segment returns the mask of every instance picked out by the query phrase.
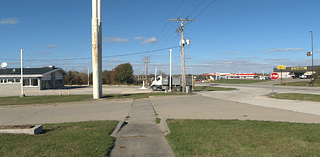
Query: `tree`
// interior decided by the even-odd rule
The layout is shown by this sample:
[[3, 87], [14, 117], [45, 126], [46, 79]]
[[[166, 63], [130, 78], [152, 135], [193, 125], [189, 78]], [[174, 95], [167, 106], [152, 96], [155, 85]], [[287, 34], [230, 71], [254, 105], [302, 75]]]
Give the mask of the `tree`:
[[131, 83], [129, 84], [133, 83], [133, 71], [132, 67], [130, 63], [124, 63], [126, 64], [121, 64], [114, 69], [114, 73], [115, 73], [113, 78], [114, 80], [115, 81], [121, 83]]

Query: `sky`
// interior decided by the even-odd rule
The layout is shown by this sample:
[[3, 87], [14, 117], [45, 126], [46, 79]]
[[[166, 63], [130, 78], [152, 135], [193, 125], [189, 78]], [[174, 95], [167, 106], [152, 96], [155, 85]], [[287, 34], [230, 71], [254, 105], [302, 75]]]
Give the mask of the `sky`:
[[[111, 70], [120, 64], [129, 63], [133, 66], [134, 74], [145, 74], [144, 58], [148, 56], [148, 74], [154, 74], [157, 67], [157, 72], [169, 74], [170, 48], [172, 49], [172, 74], [181, 74], [182, 69], [181, 54], [179, 44], [181, 34], [176, 31], [181, 24], [176, 21], [169, 21], [169, 19], [187, 19], [195, 21], [184, 22], [184, 37], [192, 41], [185, 48], [186, 73], [200, 74], [205, 73], [270, 73], [278, 65], [284, 65], [288, 67], [311, 66], [313, 57], [307, 57], [307, 52], [311, 51], [312, 47], [311, 35], [313, 38], [314, 65], [320, 65], [320, 19], [320, 0], [173, 0], [152, 1], [148, 0], [102, 0], [102, 64], [103, 70]], [[91, 29], [92, 7], [92, 1], [88, 0], [12, 0], [0, 2], [0, 62], [8, 62], [7, 68], [20, 68], [20, 50], [23, 49], [23, 67], [36, 68], [52, 65], [62, 68], [67, 71], [74, 70], [83, 72], [92, 71]]]

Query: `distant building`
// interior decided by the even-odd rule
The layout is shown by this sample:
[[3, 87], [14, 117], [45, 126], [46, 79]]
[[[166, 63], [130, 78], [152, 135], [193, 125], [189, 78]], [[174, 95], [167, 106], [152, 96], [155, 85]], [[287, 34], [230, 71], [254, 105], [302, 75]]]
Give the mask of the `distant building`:
[[201, 74], [206, 76], [206, 79], [209, 79], [213, 81], [213, 80], [226, 79], [252, 79], [258, 77], [258, 75], [253, 73], [248, 73], [250, 74], [246, 73], [220, 73], [216, 72], [218, 73], [207, 73]]
[[[273, 68], [273, 72], [277, 72], [279, 74], [279, 78], [298, 78], [303, 75], [307, 76], [311, 76], [312, 75], [312, 71], [315, 73], [316, 70], [320, 69], [320, 66], [313, 66], [313, 69], [312, 68], [312, 66], [301, 66], [297, 67], [286, 67], [286, 69], [280, 70], [276, 68]], [[282, 77], [281, 75], [282, 72]]]
[[[50, 67], [38, 68], [23, 68], [23, 83], [24, 87], [29, 88], [34, 88], [39, 90], [50, 89], [54, 89], [64, 87], [65, 82], [64, 81], [64, 76], [69, 74], [61, 68], [57, 68], [53, 66], [48, 66]], [[21, 85], [20, 83], [21, 75], [21, 68], [3, 68], [5, 69], [0, 69], [0, 85], [1, 89], [15, 89], [19, 90]]]

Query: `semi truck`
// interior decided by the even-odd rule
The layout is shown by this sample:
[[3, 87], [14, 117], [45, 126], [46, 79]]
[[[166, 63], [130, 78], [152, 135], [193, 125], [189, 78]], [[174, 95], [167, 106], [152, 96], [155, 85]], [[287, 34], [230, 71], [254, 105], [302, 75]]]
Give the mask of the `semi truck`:
[[[153, 91], [162, 90], [169, 90], [170, 82], [170, 78], [171, 80], [171, 86], [173, 91], [182, 91], [183, 81], [182, 76], [172, 76], [171, 79], [168, 75], [168, 77], [164, 77], [161, 75], [159, 76], [157, 76], [156, 79], [152, 82], [151, 87]], [[189, 90], [190, 91], [192, 87], [192, 77], [190, 76], [186, 76], [186, 86]]]

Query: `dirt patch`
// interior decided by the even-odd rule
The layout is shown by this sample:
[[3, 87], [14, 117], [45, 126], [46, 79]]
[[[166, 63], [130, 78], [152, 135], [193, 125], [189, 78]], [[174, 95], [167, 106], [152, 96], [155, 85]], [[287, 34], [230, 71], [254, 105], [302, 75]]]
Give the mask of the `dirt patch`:
[[34, 127], [34, 125], [9, 125], [5, 126], [0, 126], [0, 129], [29, 129]]

